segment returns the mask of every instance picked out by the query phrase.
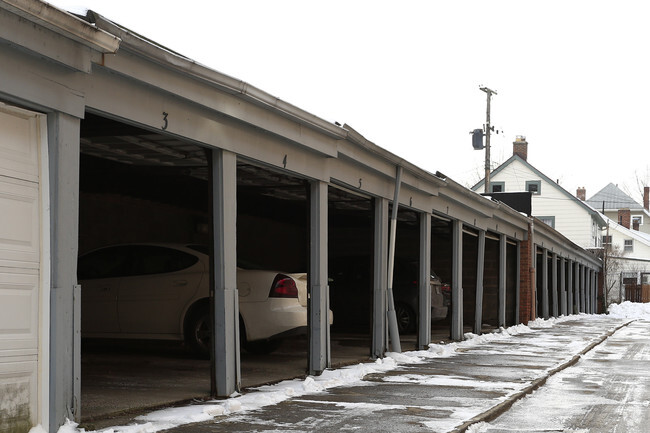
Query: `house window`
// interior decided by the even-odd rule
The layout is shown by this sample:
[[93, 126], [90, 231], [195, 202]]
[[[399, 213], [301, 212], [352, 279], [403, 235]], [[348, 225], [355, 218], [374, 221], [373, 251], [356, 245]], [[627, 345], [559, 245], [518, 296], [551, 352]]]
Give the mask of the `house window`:
[[551, 227], [555, 228], [555, 216], [538, 216], [537, 218], [544, 223], [550, 226]]
[[643, 225], [643, 217], [642, 215], [638, 215], [636, 216], [632, 216], [631, 218], [632, 222], [632, 226], [639, 226]]
[[612, 240], [612, 236], [610, 235], [603, 235], [602, 238], [602, 242], [603, 246], [611, 246]]
[[632, 252], [633, 250], [633, 240], [631, 239], [627, 239], [625, 240], [624, 241], [624, 252]]
[[530, 192], [534, 195], [539, 195], [541, 192], [541, 180], [538, 180], [534, 181], [526, 181], [526, 191]]
[[491, 182], [490, 185], [490, 191], [493, 192], [504, 192], [505, 190], [505, 182]]

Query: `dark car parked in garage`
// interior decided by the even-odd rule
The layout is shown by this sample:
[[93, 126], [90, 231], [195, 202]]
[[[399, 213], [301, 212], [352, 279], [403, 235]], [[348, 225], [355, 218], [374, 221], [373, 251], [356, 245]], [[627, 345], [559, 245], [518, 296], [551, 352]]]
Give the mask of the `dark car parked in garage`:
[[[336, 329], [359, 330], [365, 330], [370, 326], [372, 310], [372, 261], [370, 256], [339, 257], [329, 261], [330, 306], [337, 318]], [[393, 290], [396, 314], [400, 333], [412, 333], [416, 331], [419, 300], [419, 292], [417, 279], [418, 271], [418, 262], [397, 260], [395, 264]], [[442, 283], [432, 270], [430, 281], [431, 305], [431, 321], [438, 321], [446, 318], [451, 300], [451, 290], [449, 284]]]

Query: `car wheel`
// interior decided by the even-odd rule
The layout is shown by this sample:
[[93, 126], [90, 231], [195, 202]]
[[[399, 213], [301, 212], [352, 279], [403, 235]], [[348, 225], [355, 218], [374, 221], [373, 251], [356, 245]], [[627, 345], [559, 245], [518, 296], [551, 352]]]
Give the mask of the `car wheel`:
[[185, 330], [185, 339], [192, 351], [201, 356], [209, 356], [211, 341], [210, 316], [208, 308], [203, 307], [196, 310], [188, 320]]
[[401, 303], [395, 303], [395, 310], [399, 333], [411, 333], [415, 331], [416, 325], [416, 318], [415, 314], [411, 308], [405, 304]]

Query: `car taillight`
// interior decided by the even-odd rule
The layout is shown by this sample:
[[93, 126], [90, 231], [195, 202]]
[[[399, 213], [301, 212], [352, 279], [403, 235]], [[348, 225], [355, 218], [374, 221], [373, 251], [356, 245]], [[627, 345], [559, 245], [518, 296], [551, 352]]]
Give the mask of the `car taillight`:
[[441, 290], [444, 292], [451, 292], [451, 288], [450, 285], [442, 285]]
[[298, 290], [295, 281], [291, 277], [281, 274], [277, 274], [273, 281], [269, 295], [269, 297], [288, 298], [298, 298]]

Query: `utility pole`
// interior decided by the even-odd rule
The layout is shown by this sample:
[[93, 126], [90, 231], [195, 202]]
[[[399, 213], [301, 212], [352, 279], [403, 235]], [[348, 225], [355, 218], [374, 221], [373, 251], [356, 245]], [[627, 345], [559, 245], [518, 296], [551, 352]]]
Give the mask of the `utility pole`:
[[497, 94], [497, 92], [488, 88], [484, 86], [479, 88], [487, 94], [486, 124], [485, 127], [486, 144], [485, 145], [485, 175], [484, 192], [489, 194], [490, 190], [490, 135], [492, 128], [490, 124], [490, 108], [491, 98], [492, 94]]

